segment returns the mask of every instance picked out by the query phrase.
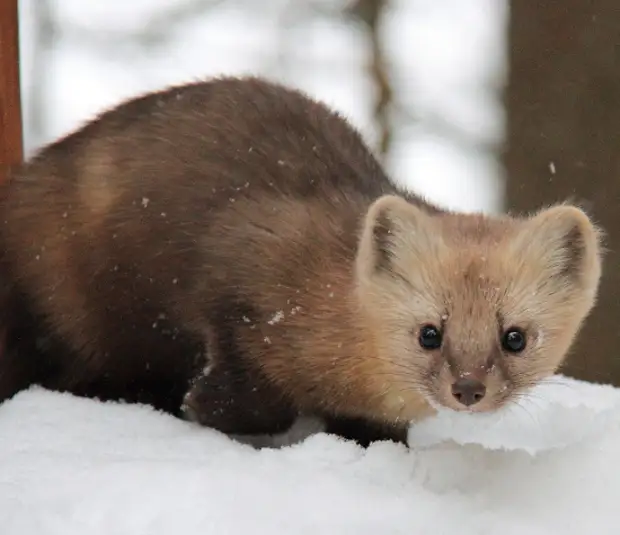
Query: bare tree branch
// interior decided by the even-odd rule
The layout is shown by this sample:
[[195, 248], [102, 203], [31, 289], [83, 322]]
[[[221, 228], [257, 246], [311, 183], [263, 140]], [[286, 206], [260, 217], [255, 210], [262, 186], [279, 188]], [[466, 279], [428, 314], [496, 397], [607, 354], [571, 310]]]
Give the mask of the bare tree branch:
[[387, 154], [390, 148], [393, 137], [393, 126], [390, 119], [390, 113], [394, 98], [394, 92], [391, 85], [387, 66], [388, 62], [383, 49], [380, 34], [380, 24], [382, 16], [388, 6], [387, 0], [358, 0], [346, 10], [354, 18], [364, 23], [368, 30], [368, 34], [371, 46], [371, 58], [368, 67], [369, 75], [374, 82], [378, 92], [374, 108], [374, 116], [380, 130], [379, 153], [383, 155]]

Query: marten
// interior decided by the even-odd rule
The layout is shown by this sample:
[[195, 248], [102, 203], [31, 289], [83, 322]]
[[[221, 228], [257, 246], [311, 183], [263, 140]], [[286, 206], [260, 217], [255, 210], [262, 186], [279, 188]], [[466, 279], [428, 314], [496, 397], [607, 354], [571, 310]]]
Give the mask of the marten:
[[322, 418], [326, 431], [365, 444], [384, 439], [405, 442], [408, 425], [433, 413], [437, 406], [466, 411], [496, 411], [557, 370], [596, 300], [601, 269], [601, 231], [580, 207], [561, 203], [524, 216], [459, 213], [438, 207], [390, 179], [362, 136], [342, 115], [297, 89], [254, 76], [227, 76], [167, 88], [125, 101], [39, 151], [11, 175], [1, 191], [0, 267], [4, 342], [0, 363], [0, 401], [33, 384], [95, 398], [145, 404], [233, 435], [284, 433], [300, 415]]

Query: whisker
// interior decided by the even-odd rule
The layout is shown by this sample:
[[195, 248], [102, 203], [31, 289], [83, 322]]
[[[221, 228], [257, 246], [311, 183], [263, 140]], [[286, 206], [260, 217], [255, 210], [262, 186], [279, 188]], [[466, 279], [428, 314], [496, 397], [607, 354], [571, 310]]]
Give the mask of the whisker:
[[534, 415], [529, 411], [527, 407], [523, 405], [518, 403], [514, 403], [513, 406], [515, 409], [523, 411], [531, 420], [534, 424], [539, 424], [539, 422]]

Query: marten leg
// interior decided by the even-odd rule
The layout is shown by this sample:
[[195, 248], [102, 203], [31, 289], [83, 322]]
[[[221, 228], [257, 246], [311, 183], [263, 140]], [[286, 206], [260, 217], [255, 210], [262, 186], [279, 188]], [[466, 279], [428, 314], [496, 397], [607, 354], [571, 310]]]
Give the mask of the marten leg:
[[204, 373], [195, 379], [192, 386], [185, 396], [182, 409], [187, 419], [228, 434], [243, 435], [272, 435], [287, 431], [294, 423], [297, 413], [278, 390], [272, 386], [256, 371], [233, 365], [229, 359], [206, 367]]
[[184, 398], [182, 411], [187, 419], [218, 430], [226, 434], [243, 435], [270, 435], [282, 433], [289, 430], [297, 416], [297, 412], [281, 391], [270, 382], [253, 362], [238, 346], [234, 330], [225, 325], [217, 326], [209, 325], [205, 331], [204, 344], [205, 351], [204, 368], [197, 374]]
[[15, 347], [8, 344], [8, 330], [5, 326], [0, 332], [0, 403], [12, 397], [20, 391], [27, 388], [34, 382], [35, 376], [34, 370], [31, 367], [31, 362]]
[[47, 360], [42, 358], [41, 343], [44, 335], [42, 321], [30, 312], [24, 299], [15, 295], [8, 297], [6, 293], [1, 305], [0, 324], [0, 403], [12, 397], [17, 393], [38, 382], [47, 369]]
[[408, 430], [407, 426], [399, 425], [393, 425], [374, 422], [361, 418], [357, 418], [333, 416], [327, 416], [325, 419], [326, 427], [325, 432], [337, 435], [348, 440], [353, 440], [363, 447], [368, 447], [372, 442], [379, 441], [391, 441], [407, 445], [407, 436]]

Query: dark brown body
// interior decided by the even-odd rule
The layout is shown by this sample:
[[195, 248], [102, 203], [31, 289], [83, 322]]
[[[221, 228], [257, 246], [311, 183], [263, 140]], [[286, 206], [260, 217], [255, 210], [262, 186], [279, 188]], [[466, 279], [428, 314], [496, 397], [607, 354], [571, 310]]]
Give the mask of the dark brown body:
[[2, 238], [7, 342], [0, 366], [0, 400], [33, 383], [82, 395], [147, 403], [179, 415], [187, 392], [193, 418], [230, 433], [270, 433], [286, 430], [300, 411], [326, 416], [329, 429], [365, 442], [383, 436], [403, 437], [403, 428], [385, 429], [380, 414], [373, 418], [372, 396], [367, 394], [352, 360], [365, 352], [364, 337], [336, 325], [351, 310], [347, 300], [362, 219], [372, 201], [387, 193], [396, 193], [420, 204], [389, 181], [358, 135], [344, 120], [298, 93], [255, 79], [224, 79], [169, 89], [128, 102], [48, 147], [13, 176], [2, 192]]

